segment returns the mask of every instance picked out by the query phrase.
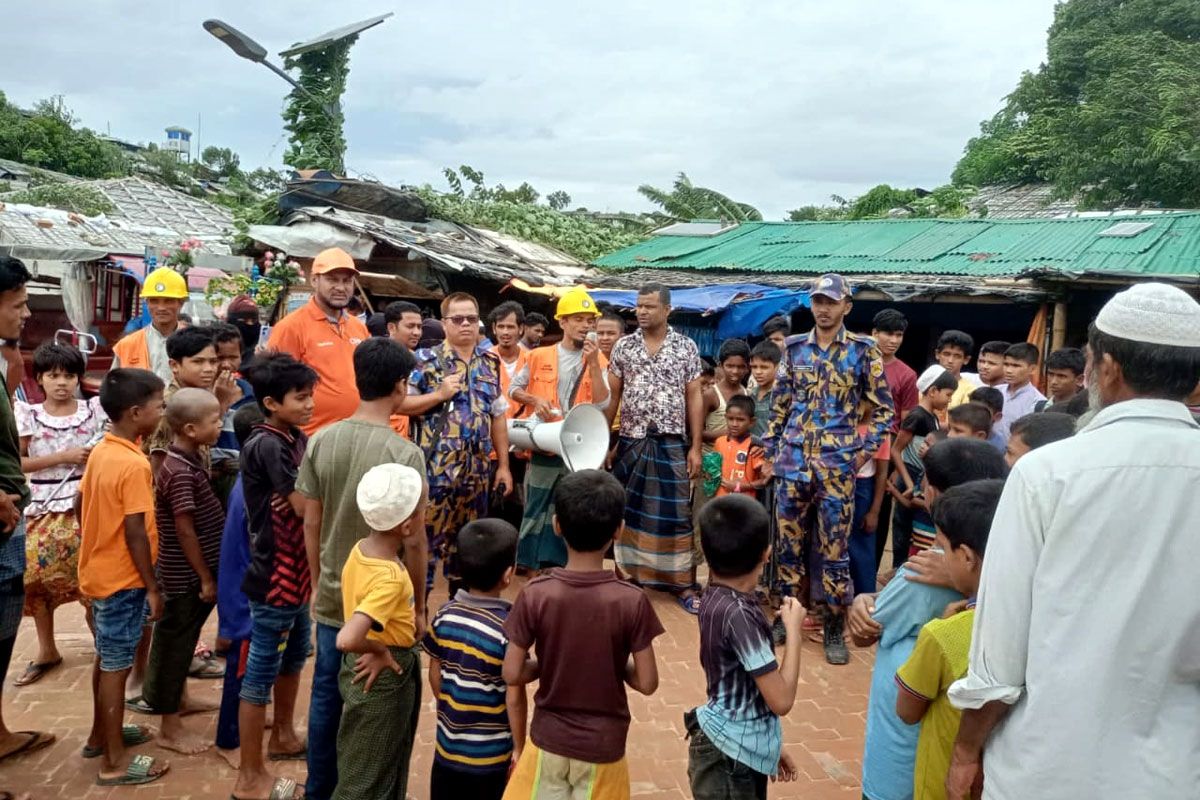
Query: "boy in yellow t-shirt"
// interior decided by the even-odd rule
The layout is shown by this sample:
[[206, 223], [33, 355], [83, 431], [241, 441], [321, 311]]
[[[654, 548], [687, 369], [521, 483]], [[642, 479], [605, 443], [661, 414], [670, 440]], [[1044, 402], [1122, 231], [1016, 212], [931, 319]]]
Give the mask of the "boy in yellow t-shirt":
[[424, 479], [416, 470], [406, 465], [387, 463], [371, 468], [362, 478], [355, 492], [359, 511], [373, 532], [354, 546], [343, 568], [341, 582], [345, 623], [336, 638], [337, 649], [344, 653], [339, 682], [344, 703], [337, 740], [339, 779], [334, 800], [370, 797], [406, 797], [409, 764], [419, 710], [419, 664], [413, 647], [416, 635], [413, 582], [398, 555], [404, 540], [423, 524]]
[[956, 590], [969, 599], [949, 605], [946, 617], [928, 622], [919, 633], [913, 652], [896, 673], [897, 693], [896, 710], [902, 720], [911, 725], [921, 723], [914, 773], [914, 800], [930, 800], [946, 798], [945, 783], [961, 713], [949, 703], [948, 692], [951, 684], [964, 676], [967, 670], [974, 614], [974, 604], [990, 527], [1003, 487], [1003, 480], [995, 479], [968, 482], [949, 489], [936, 500], [933, 507], [933, 518], [936, 528], [936, 544], [945, 554], [946, 567]]

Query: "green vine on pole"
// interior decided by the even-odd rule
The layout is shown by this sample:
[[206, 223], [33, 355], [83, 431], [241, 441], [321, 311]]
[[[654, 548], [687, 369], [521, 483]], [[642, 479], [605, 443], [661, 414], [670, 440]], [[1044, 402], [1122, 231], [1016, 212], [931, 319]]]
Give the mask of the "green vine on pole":
[[285, 69], [299, 71], [297, 80], [305, 91], [291, 90], [282, 116], [289, 135], [289, 146], [284, 162], [296, 169], [325, 169], [337, 174], [345, 174], [344, 158], [347, 146], [344, 134], [344, 120], [340, 100], [346, 89], [349, 70], [349, 53], [358, 36], [353, 36], [316, 50], [285, 59]]

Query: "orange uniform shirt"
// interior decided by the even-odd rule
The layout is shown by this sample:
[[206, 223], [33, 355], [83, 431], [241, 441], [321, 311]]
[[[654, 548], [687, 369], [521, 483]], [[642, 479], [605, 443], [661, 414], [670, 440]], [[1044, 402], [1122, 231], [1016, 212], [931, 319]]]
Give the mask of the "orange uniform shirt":
[[307, 303], [278, 322], [271, 331], [268, 348], [289, 354], [316, 370], [319, 379], [314, 389], [314, 411], [311, 421], [302, 429], [309, 436], [325, 426], [350, 417], [357, 409], [360, 399], [355, 382], [353, 353], [358, 344], [369, 338], [369, 332], [360, 320], [344, 312], [335, 325], [311, 298]]
[[389, 423], [391, 427], [396, 433], [405, 438], [409, 438], [410, 422], [410, 416], [398, 414], [392, 414], [389, 419]]
[[[758, 490], [747, 485], [762, 478], [764, 459], [761, 447], [755, 447], [756, 453], [750, 454], [753, 438], [748, 435], [740, 440], [732, 440], [728, 435], [717, 438], [712, 447], [722, 456], [722, 477], [724, 481], [744, 484], [740, 493], [755, 497]], [[716, 497], [732, 493], [722, 486], [718, 491]]]
[[500, 359], [500, 367], [499, 374], [502, 394], [508, 401], [508, 408], [505, 415], [509, 419], [514, 419], [523, 407], [511, 399], [509, 395], [513, 378], [517, 375], [528, 365], [529, 351], [523, 348], [520, 349], [511, 373], [508, 372], [509, 365], [502, 357], [497, 346], [493, 346], [490, 351]]
[[81, 592], [87, 597], [105, 598], [125, 589], [145, 588], [145, 584], [132, 559], [125, 538], [125, 519], [127, 515], [143, 514], [153, 562], [157, 560], [158, 538], [154, 509], [154, 492], [151, 468], [148, 459], [134, 442], [108, 433], [90, 454], [81, 483], [81, 537], [78, 572]]

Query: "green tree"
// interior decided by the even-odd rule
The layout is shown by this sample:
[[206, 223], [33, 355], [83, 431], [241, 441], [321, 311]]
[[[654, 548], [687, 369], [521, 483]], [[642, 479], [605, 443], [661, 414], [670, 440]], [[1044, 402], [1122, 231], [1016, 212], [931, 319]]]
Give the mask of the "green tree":
[[739, 222], [757, 220], [762, 220], [762, 214], [752, 206], [734, 201], [722, 193], [706, 188], [694, 186], [686, 174], [679, 172], [670, 190], [664, 190], [645, 184], [638, 187], [638, 192], [650, 201], [661, 208], [664, 215], [676, 221], [687, 221], [705, 219]]
[[208, 146], [201, 152], [200, 161], [220, 177], [230, 178], [241, 173], [240, 166], [240, 157], [229, 148]]
[[0, 93], [0, 157], [21, 162], [28, 165], [87, 178], [101, 178], [129, 174], [129, 160], [119, 148], [102, 140], [87, 128], [76, 128], [77, 121], [60, 96], [38, 102], [30, 115], [23, 114]]
[[563, 211], [571, 204], [571, 196], [563, 190], [557, 190], [547, 195], [546, 200], [548, 205], [553, 209], [557, 211]]
[[1040, 179], [1052, 182], [1061, 196], [1079, 195], [1086, 206], [1153, 203], [1188, 208], [1200, 204], [1200, 4], [1190, 0], [1071, 0], [1058, 4], [1048, 37], [1048, 60], [1035, 72], [1025, 73], [1003, 107], [969, 143], [952, 177], [955, 184], [1017, 183]]

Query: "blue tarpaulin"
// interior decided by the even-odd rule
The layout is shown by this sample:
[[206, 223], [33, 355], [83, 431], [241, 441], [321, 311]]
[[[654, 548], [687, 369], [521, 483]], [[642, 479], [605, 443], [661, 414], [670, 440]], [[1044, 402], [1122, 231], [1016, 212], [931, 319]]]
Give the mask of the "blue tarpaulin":
[[[715, 333], [716, 341], [737, 337], [759, 336], [764, 322], [775, 315], [789, 315], [799, 307], [809, 307], [808, 292], [754, 284], [728, 284], [672, 290], [672, 309], [684, 313], [720, 316]], [[637, 291], [596, 289], [589, 291], [594, 300], [620, 308], [635, 308]]]

